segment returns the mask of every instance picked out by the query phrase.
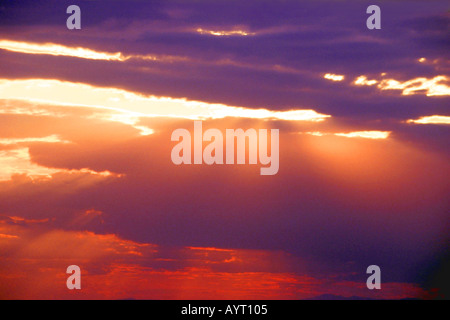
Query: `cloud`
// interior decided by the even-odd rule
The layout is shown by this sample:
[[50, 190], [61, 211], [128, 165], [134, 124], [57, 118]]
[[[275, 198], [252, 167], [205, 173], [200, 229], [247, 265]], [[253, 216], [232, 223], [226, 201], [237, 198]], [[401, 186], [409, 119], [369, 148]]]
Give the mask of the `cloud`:
[[58, 143], [70, 143], [70, 141], [61, 140], [61, 138], [57, 135], [53, 135], [49, 136], [40, 138], [35, 137], [23, 138], [0, 138], [0, 145], [14, 145], [24, 143], [33, 142], [37, 142]]
[[377, 139], [387, 139], [389, 136], [391, 132], [389, 131], [369, 131], [365, 130], [367, 131], [358, 131], [346, 133], [329, 133], [317, 131], [309, 132], [305, 132], [305, 134], [307, 134], [315, 136], [321, 136], [332, 135], [344, 137], [349, 138], [356, 138]]
[[[448, 192], [448, 139], [445, 125], [408, 125], [404, 123], [448, 123], [448, 79], [445, 1], [405, 6], [398, 2], [385, 2], [383, 32], [368, 35], [363, 7], [351, 0], [335, 5], [312, 1], [259, 3], [242, 1], [231, 6], [218, 2], [137, 2], [128, 7], [119, 2], [83, 2], [83, 18], [90, 31], [67, 34], [59, 14], [65, 10], [63, 2], [6, 3], [0, 10], [0, 38], [5, 49], [0, 50], [0, 98], [0, 173], [0, 248], [0, 294], [1, 298], [78, 297], [64, 289], [66, 266], [80, 261], [83, 272], [84, 298], [305, 298], [327, 294], [388, 298], [422, 297], [423, 276], [445, 250]], [[254, 166], [174, 166], [170, 160], [170, 133], [177, 128], [192, 128], [192, 119], [204, 119], [204, 128], [280, 128], [280, 172], [269, 180], [259, 176]], [[365, 269], [375, 261], [383, 268], [383, 291], [367, 292]]]
[[124, 61], [126, 60], [121, 53], [115, 53], [115, 54], [103, 52], [98, 52], [90, 49], [78, 47], [77, 48], [69, 47], [57, 44], [49, 43], [41, 44], [35, 43], [31, 43], [8, 40], [0, 40], [0, 49], [16, 52], [30, 54], [44, 54], [56, 56], [64, 56], [81, 58], [86, 59], [100, 60], [117, 61]]
[[96, 51], [88, 48], [78, 47], [73, 47], [52, 43], [35, 43], [7, 40], [0, 40], [0, 49], [18, 53], [29, 54], [60, 56], [94, 60], [116, 61], [121, 62], [125, 62], [132, 59], [147, 61], [153, 61], [173, 63], [174, 62], [185, 62], [190, 60], [186, 57], [166, 55], [136, 54], [125, 55], [121, 52], [112, 53]]
[[26, 175], [33, 179], [40, 179], [51, 178], [54, 174], [64, 172], [70, 174], [85, 174], [96, 175], [104, 177], [121, 177], [121, 174], [116, 174], [106, 170], [100, 172], [85, 168], [81, 168], [76, 170], [56, 169], [38, 165], [31, 160], [29, 150], [30, 146], [38, 144], [70, 144], [73, 142], [63, 139], [58, 135], [54, 134], [46, 137], [0, 138], [0, 146], [5, 146], [8, 148], [0, 148], [0, 181], [10, 180], [13, 175]]
[[342, 133], [335, 133], [335, 135], [350, 138], [358, 138], [377, 139], [385, 139], [389, 137], [390, 133], [389, 131], [356, 131], [358, 132]]
[[10, 150], [0, 150], [0, 163], [1, 167], [0, 174], [0, 181], [10, 180], [13, 175], [20, 175], [24, 174], [33, 179], [50, 179], [55, 174], [63, 172], [69, 174], [81, 174], [96, 175], [102, 177], [121, 177], [121, 174], [116, 174], [106, 170], [99, 172], [87, 168], [83, 168], [75, 170], [64, 170], [44, 167], [32, 162], [30, 157], [28, 148], [17, 148]]
[[[359, 86], [372, 86], [378, 83], [377, 87], [381, 90], [402, 90], [402, 95], [407, 96], [417, 94], [424, 94], [427, 96], [443, 96], [450, 95], [450, 88], [447, 84], [449, 79], [443, 75], [438, 75], [431, 79], [420, 77], [402, 82], [394, 79], [388, 79], [384, 78], [380, 80], [373, 79], [369, 81], [366, 75], [361, 75], [354, 80], [353, 84]], [[381, 74], [385, 76], [386, 72]]]
[[448, 82], [448, 77], [441, 75], [435, 77], [431, 79], [423, 78], [417, 78], [402, 82], [392, 79], [383, 79], [378, 86], [382, 90], [402, 90], [402, 95], [408, 95], [424, 93], [428, 96], [439, 96], [450, 95], [450, 87], [442, 82]]
[[339, 75], [328, 73], [327, 72], [324, 76], [324, 78], [329, 80], [336, 81], [340, 81], [344, 80], [345, 76], [343, 75]]
[[2, 234], [0, 232], [0, 239], [19, 239], [19, 237], [14, 235]]
[[450, 117], [448, 116], [437, 115], [434, 115], [430, 116], [425, 116], [421, 117], [418, 119], [410, 119], [406, 121], [407, 123], [422, 124], [450, 124]]
[[[289, 272], [290, 264], [299, 264], [299, 260], [281, 251], [226, 249], [210, 247], [178, 247], [170, 249], [147, 243], [139, 243], [121, 238], [114, 234], [98, 234], [94, 232], [54, 230], [43, 228], [38, 229], [21, 225], [6, 225], [0, 223], [0, 251], [3, 255], [0, 270], [0, 295], [2, 299], [31, 298], [39, 294], [39, 299], [64, 299], [73, 298], [73, 292], [64, 288], [67, 276], [65, 272], [68, 265], [76, 264], [80, 266], [82, 275], [82, 290], [77, 293], [78, 298], [91, 299], [223, 299], [231, 297], [238, 299], [304, 299], [332, 293], [346, 297], [355, 296], [390, 299], [411, 298], [424, 296], [428, 293], [414, 284], [383, 282], [383, 292], [371, 292], [367, 290], [364, 281], [344, 280], [351, 275], [345, 271], [327, 280], [318, 272], [304, 271], [301, 275]], [[7, 230], [19, 235], [3, 234]], [[47, 284], [44, 288], [39, 283], [43, 281]]]
[[1, 216], [0, 214], [0, 224], [3, 223], [8, 223], [16, 225], [20, 225], [25, 226], [35, 224], [40, 224], [49, 222], [49, 219], [27, 219], [22, 217], [14, 216]]
[[1, 166], [0, 175], [0, 181], [9, 180], [13, 174], [27, 174], [33, 177], [45, 176], [47, 177], [56, 172], [58, 170], [51, 169], [34, 164], [30, 162], [29, 154], [27, 148], [16, 149], [3, 151], [0, 151], [0, 162]]
[[[129, 116], [125, 115], [124, 121], [130, 121], [130, 116], [139, 117], [167, 117], [193, 119], [214, 119], [230, 117], [262, 119], [272, 119], [298, 121], [322, 121], [331, 116], [308, 109], [304, 110], [272, 111], [267, 109], [255, 109], [194, 101], [190, 101], [186, 99], [176, 99], [168, 97], [147, 96], [137, 93], [115, 88], [109, 88], [95, 87], [87, 84], [41, 79], [15, 80], [0, 79], [0, 92], [4, 99], [18, 99], [33, 102], [39, 102], [49, 104], [101, 108], [122, 113], [128, 112]], [[120, 119], [118, 115], [113, 119]]]
[[196, 31], [197, 32], [201, 34], [204, 34], [216, 36], [253, 36], [257, 33], [240, 30], [231, 30], [227, 31], [223, 30], [219, 31], [210, 30], [206, 30], [201, 28], [197, 28]]
[[364, 85], [371, 86], [377, 83], [379, 81], [375, 80], [368, 80], [366, 76], [362, 75], [355, 79], [355, 81], [353, 83], [356, 85]]

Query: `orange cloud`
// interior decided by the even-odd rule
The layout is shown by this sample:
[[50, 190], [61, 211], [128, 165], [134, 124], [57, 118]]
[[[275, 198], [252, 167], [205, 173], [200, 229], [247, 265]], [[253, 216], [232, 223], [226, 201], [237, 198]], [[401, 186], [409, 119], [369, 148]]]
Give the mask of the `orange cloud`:
[[15, 235], [1, 234], [0, 232], [0, 239], [18, 239], [19, 237]]
[[[402, 283], [383, 283], [383, 290], [372, 292], [366, 289], [364, 282], [336, 280], [332, 278], [326, 279], [310, 274], [298, 274], [290, 272], [250, 271], [217, 271], [208, 266], [209, 256], [204, 256], [196, 259], [201, 266], [180, 267], [172, 270], [140, 265], [141, 261], [151, 262], [157, 253], [158, 248], [121, 239], [113, 235], [98, 235], [91, 233], [80, 233], [55, 231], [38, 238], [20, 252], [21, 259], [9, 260], [0, 269], [9, 271], [0, 273], [0, 297], [5, 300], [19, 297], [23, 299], [151, 299], [304, 299], [330, 295], [345, 297], [359, 296], [369, 298], [399, 299], [425, 296], [426, 292], [414, 284]], [[76, 292], [65, 289], [64, 284], [67, 276], [64, 272], [68, 263], [78, 263], [82, 271], [82, 289]], [[275, 259], [269, 252], [252, 263], [252, 268], [257, 270], [260, 263], [266, 264], [266, 259]], [[92, 268], [94, 264], [104, 265], [99, 273]], [[193, 257], [186, 251], [183, 260], [190, 261]], [[7, 284], [13, 289], [4, 290]]]
[[53, 175], [58, 173], [77, 174], [81, 174], [96, 175], [102, 177], [123, 177], [119, 174], [113, 173], [107, 170], [99, 172], [88, 168], [84, 168], [76, 170], [70, 170], [50, 168], [42, 166], [32, 162], [30, 156], [28, 147], [20, 147], [12, 150], [0, 150], [0, 181], [10, 180], [13, 175], [27, 174], [26, 175], [33, 179], [44, 179], [52, 178]]
[[21, 138], [0, 138], [0, 144], [7, 145], [13, 145], [20, 144], [26, 142], [37, 142], [58, 143], [70, 143], [70, 141], [64, 140], [63, 140], [57, 135], [53, 135], [49, 136], [40, 138], [35, 137]]
[[10, 216], [6, 218], [9, 218], [15, 224], [20, 224], [24, 225], [33, 224], [45, 223], [49, 221], [49, 219], [27, 219], [22, 217], [14, 216]]
[[[291, 267], [300, 265], [306, 262], [280, 251], [231, 249], [204, 247], [171, 248], [167, 253], [162, 248], [153, 244], [136, 242], [124, 239], [114, 234], [97, 234], [92, 232], [37, 229], [35, 225], [0, 225], [0, 252], [3, 262], [0, 266], [0, 299], [7, 299], [170, 299], [306, 299], [330, 294], [342, 297], [358, 296], [368, 298], [396, 299], [418, 297], [426, 297], [428, 293], [416, 285], [407, 283], [383, 283], [383, 290], [368, 291], [364, 282], [338, 280], [347, 275], [344, 273], [325, 278], [310, 272], [293, 272]], [[78, 291], [67, 290], [65, 286], [67, 265], [80, 265], [82, 273], [82, 289]], [[171, 263], [171, 267], [163, 267], [160, 262]], [[88, 214], [96, 214], [100, 211], [89, 209]]]

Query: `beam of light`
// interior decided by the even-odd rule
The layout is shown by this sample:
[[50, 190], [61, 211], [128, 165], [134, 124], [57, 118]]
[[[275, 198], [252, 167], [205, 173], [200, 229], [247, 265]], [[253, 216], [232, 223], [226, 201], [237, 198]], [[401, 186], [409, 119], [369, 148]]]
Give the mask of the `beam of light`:
[[220, 31], [208, 30], [200, 28], [197, 28], [196, 31], [201, 34], [211, 35], [216, 36], [253, 36], [257, 34], [253, 32], [249, 32], [241, 30], [232, 30], [228, 31], [222, 30]]
[[377, 83], [379, 81], [375, 80], [368, 80], [366, 76], [362, 75], [355, 79], [355, 81], [353, 83], [356, 85], [364, 85], [371, 86]]
[[424, 124], [450, 124], [450, 116], [434, 115], [430, 116], [425, 116], [421, 117], [418, 119], [410, 119], [406, 121], [407, 123]]
[[5, 40], [0, 40], [0, 48], [8, 51], [31, 54], [44, 54], [58, 56], [66, 56], [73, 57], [96, 60], [123, 61], [127, 59], [120, 52], [116, 53], [112, 53], [100, 52], [80, 47], [68, 47], [63, 45], [48, 43], [41, 44], [24, 42]]
[[431, 79], [423, 78], [417, 78], [403, 82], [398, 81], [393, 79], [386, 79], [381, 81], [378, 86], [381, 90], [402, 90], [402, 95], [410, 95], [424, 93], [428, 96], [435, 96], [450, 95], [450, 88], [447, 84], [442, 82], [448, 82], [448, 77], [440, 75], [435, 77]]
[[318, 131], [313, 131], [315, 132], [301, 132], [302, 134], [306, 134], [315, 136], [320, 137], [330, 135], [340, 136], [348, 138], [356, 138], [377, 139], [387, 139], [389, 136], [391, 132], [389, 131], [358, 131], [346, 133], [326, 133]]
[[208, 119], [219, 119], [227, 117], [247, 118], [273, 120], [310, 121], [322, 121], [332, 116], [318, 113], [310, 109], [297, 109], [285, 111], [276, 111], [265, 109], [255, 109], [194, 101], [185, 99], [144, 95], [138, 93], [115, 88], [95, 87], [87, 84], [41, 79], [15, 80], [0, 79], [0, 96], [4, 99], [11, 99], [65, 106], [75, 106], [107, 109], [116, 113], [116, 120], [123, 116], [123, 121], [134, 124], [133, 120], [142, 117], [161, 117], [182, 118], [195, 120]]
[[344, 80], [345, 76], [344, 75], [340, 75], [328, 73], [327, 72], [324, 76], [324, 78], [332, 81], [340, 81]]

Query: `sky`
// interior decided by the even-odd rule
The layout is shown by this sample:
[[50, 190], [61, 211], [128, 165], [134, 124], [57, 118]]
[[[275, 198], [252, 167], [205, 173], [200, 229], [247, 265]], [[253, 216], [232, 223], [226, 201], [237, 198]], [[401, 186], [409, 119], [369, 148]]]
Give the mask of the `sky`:
[[[417, 299], [448, 298], [449, 182], [450, 15], [448, 1], [220, 1], [36, 1], [0, 0], [0, 299], [310, 299], [314, 298]], [[171, 160], [172, 132], [181, 127], [193, 132], [195, 121], [202, 121], [203, 129], [279, 129], [279, 171], [273, 175], [260, 175], [260, 165], [175, 165]], [[66, 269], [70, 265], [81, 266], [82, 290], [68, 290]], [[381, 270], [382, 290], [368, 290], [366, 268], [377, 264]], [[381, 29], [368, 30], [366, 8], [373, 3], [381, 7]], [[81, 29], [68, 30], [66, 8], [73, 3], [81, 8]]]

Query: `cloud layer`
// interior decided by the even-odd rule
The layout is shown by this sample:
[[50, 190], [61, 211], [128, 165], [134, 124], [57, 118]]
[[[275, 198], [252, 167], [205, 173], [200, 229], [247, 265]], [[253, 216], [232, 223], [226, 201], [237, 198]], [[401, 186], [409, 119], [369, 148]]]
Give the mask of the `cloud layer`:
[[[448, 8], [445, 0], [405, 5], [402, 1], [382, 2], [382, 30], [366, 29], [366, 4], [359, 1], [325, 2], [225, 2], [219, 1], [159, 2], [81, 1], [82, 30], [69, 31], [65, 26], [65, 1], [26, 2], [20, 5], [6, 1], [0, 9], [0, 299], [26, 298], [195, 299], [300, 299], [329, 296], [400, 299], [441, 297], [447, 288], [433, 280], [445, 258], [448, 220], [449, 122]], [[206, 165], [176, 166], [171, 162], [171, 133], [178, 128], [193, 130], [193, 120], [203, 120], [203, 129], [280, 129], [280, 168], [278, 174], [269, 177], [259, 176], [259, 165], [210, 166]], [[73, 263], [82, 267], [84, 289], [78, 293], [65, 290], [66, 268]], [[365, 287], [367, 266], [374, 264], [382, 268], [383, 290], [374, 293]]]

